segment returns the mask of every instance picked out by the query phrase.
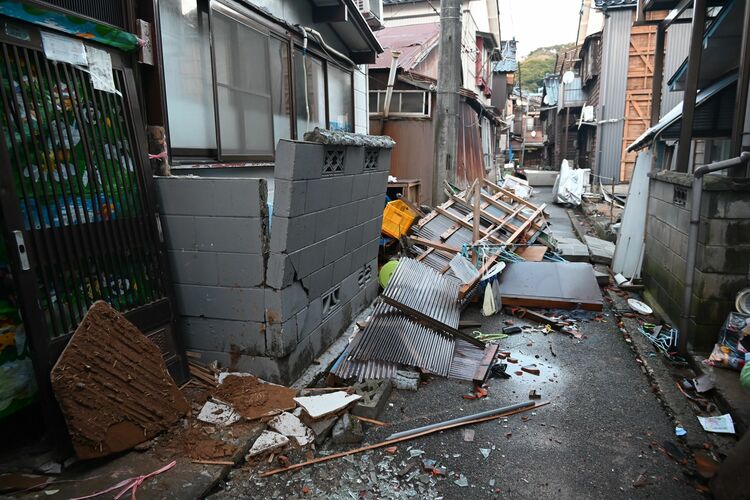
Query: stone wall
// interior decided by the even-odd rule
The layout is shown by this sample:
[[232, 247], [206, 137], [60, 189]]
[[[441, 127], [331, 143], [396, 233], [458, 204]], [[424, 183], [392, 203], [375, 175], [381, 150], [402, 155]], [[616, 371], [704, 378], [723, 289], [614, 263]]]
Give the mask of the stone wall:
[[208, 177], [204, 169], [201, 177], [158, 177], [157, 184], [163, 228], [169, 254], [185, 348], [200, 353], [204, 361], [218, 360], [223, 366], [254, 373], [268, 380], [289, 384], [324, 350], [377, 295], [377, 257], [385, 193], [390, 162], [390, 149], [376, 146], [355, 146], [292, 141], [279, 141], [273, 178]]
[[[694, 348], [698, 350], [710, 350], [716, 338], [719, 328], [730, 311], [734, 310], [735, 294], [747, 285], [750, 262], [750, 182], [746, 179], [735, 180], [719, 175], [709, 175], [704, 178], [704, 185], [693, 292], [690, 314], [691, 336]], [[677, 326], [680, 318], [688, 242], [690, 212], [692, 204], [691, 175], [668, 172], [659, 172], [651, 175], [643, 271], [648, 292]]]

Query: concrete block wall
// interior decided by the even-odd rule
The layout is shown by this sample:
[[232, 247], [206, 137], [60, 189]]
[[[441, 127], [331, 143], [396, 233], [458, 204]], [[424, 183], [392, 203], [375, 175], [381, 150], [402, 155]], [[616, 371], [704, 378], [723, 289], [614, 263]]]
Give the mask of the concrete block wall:
[[[224, 366], [249, 371], [274, 382], [288, 383], [297, 377], [377, 295], [377, 259], [385, 191], [390, 164], [390, 149], [362, 146], [339, 146], [297, 141], [279, 141], [273, 179], [190, 177], [157, 177], [161, 217], [170, 258], [181, 327], [187, 349], [201, 353], [206, 361], [218, 360]], [[272, 181], [273, 196], [272, 215], [268, 213], [267, 203]]]
[[[735, 294], [747, 285], [750, 262], [750, 205], [747, 201], [750, 182], [727, 182], [727, 177], [711, 176], [706, 178], [702, 203], [693, 294], [690, 313], [693, 348], [700, 350], [710, 350], [715, 341], [719, 328], [730, 311], [734, 310]], [[669, 173], [655, 173], [651, 177], [643, 270], [648, 291], [676, 325], [680, 317], [688, 243], [689, 224], [692, 196], [690, 184], [691, 176]], [[675, 200], [675, 191], [685, 193], [683, 205], [680, 194]]]

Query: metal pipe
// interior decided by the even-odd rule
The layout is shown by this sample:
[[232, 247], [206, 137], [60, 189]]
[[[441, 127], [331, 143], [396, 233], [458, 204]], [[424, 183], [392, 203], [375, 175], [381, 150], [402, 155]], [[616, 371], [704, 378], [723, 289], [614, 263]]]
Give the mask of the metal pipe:
[[355, 67], [356, 65], [352, 60], [345, 55], [339, 51], [335, 49], [326, 43], [323, 37], [319, 32], [314, 29], [299, 24], [295, 25], [304, 32], [308, 33], [314, 37], [322, 47], [329, 55], [333, 55], [342, 60], [348, 64], [352, 67]]
[[680, 323], [680, 332], [678, 346], [680, 355], [687, 355], [687, 333], [689, 328], [690, 312], [690, 307], [692, 295], [697, 248], [704, 176], [709, 173], [741, 166], [747, 166], [750, 161], [750, 152], [742, 152], [740, 156], [726, 160], [704, 165], [695, 170], [692, 185], [692, 201], [684, 283], [684, 287]]
[[494, 409], [470, 415], [436, 423], [390, 435], [387, 440], [397, 439], [403, 437], [416, 434], [440, 427], [491, 416], [523, 408], [530, 407], [536, 404], [532, 401], [528, 401], [522, 403]]
[[391, 51], [392, 58], [388, 78], [383, 111], [383, 117], [388, 119], [390, 105], [397, 71], [398, 67], [398, 59], [400, 55], [400, 51], [395, 51]]

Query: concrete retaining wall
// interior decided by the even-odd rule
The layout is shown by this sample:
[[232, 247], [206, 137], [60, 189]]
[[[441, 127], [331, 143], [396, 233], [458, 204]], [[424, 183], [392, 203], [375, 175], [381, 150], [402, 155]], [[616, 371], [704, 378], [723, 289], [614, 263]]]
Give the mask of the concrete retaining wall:
[[[224, 366], [254, 373], [268, 380], [283, 383], [291, 382], [320, 354], [377, 295], [377, 257], [391, 149], [357, 146], [338, 146], [296, 141], [279, 141], [273, 178], [207, 177], [204, 170], [201, 177], [157, 177], [162, 224], [170, 259], [183, 338], [187, 349], [201, 353], [205, 361], [217, 360]], [[269, 192], [274, 192], [269, 210]]]
[[[701, 211], [701, 218], [691, 311], [691, 335], [694, 347], [699, 350], [710, 350], [716, 339], [719, 328], [729, 312], [734, 310], [735, 293], [748, 285], [748, 275], [750, 263], [750, 204], [747, 200], [750, 183], [746, 180], [734, 181], [722, 176], [706, 176]], [[676, 325], [680, 316], [688, 242], [689, 222], [692, 199], [690, 184], [692, 176], [670, 172], [660, 172], [651, 176], [644, 260], [644, 276], [648, 291], [670, 317]]]

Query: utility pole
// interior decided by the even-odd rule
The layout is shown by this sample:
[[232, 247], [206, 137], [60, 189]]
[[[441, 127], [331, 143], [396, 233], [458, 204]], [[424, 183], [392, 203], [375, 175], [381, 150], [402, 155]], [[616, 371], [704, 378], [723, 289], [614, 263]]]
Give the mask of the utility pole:
[[432, 188], [433, 204], [437, 205], [445, 201], [443, 186], [445, 181], [455, 183], [456, 177], [458, 132], [459, 90], [461, 84], [461, 14], [462, 0], [440, 0], [440, 26], [438, 80], [435, 119], [434, 171]]

